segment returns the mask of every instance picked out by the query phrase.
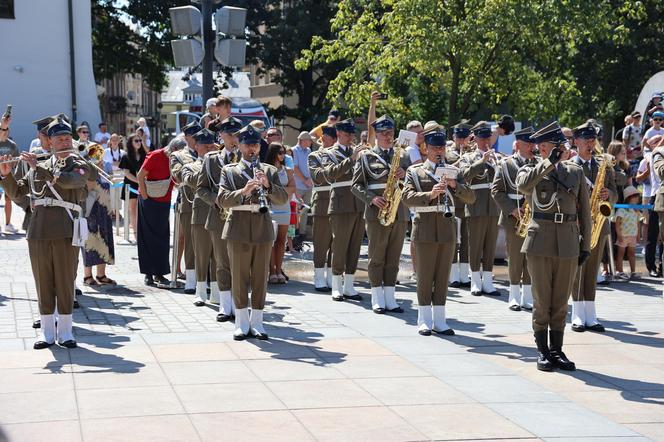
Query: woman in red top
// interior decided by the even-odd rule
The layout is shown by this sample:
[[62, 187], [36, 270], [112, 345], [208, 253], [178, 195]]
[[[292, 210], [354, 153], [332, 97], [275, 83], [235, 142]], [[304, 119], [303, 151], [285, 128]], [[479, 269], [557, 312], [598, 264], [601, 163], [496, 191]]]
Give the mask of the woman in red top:
[[169, 282], [163, 275], [170, 273], [169, 253], [170, 229], [169, 217], [173, 180], [169, 185], [166, 194], [160, 197], [148, 197], [146, 182], [170, 179], [169, 156], [171, 152], [170, 145], [165, 148], [152, 151], [147, 156], [137, 176], [140, 196], [139, 197], [137, 235], [137, 241], [140, 272], [145, 275], [145, 285], [169, 286]]

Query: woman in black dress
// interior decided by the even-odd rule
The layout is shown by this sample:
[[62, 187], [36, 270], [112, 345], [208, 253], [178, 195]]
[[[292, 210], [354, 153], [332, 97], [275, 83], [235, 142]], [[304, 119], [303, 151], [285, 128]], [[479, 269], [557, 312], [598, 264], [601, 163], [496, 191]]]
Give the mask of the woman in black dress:
[[[137, 202], [138, 182], [137, 175], [144, 161], [147, 154], [147, 149], [143, 144], [141, 138], [135, 134], [131, 134], [128, 138], [126, 146], [126, 154], [121, 157], [119, 168], [124, 170], [124, 184], [129, 185], [131, 190], [136, 192], [129, 191], [129, 201], [130, 225], [134, 233], [134, 240], [136, 239], [136, 235], [138, 208]], [[124, 187], [120, 198], [125, 199]]]

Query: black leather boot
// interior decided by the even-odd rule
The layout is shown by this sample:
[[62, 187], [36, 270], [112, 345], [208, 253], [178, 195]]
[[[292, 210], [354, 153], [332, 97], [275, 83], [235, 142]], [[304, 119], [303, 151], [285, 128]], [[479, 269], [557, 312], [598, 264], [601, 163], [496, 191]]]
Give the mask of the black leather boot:
[[551, 360], [555, 367], [562, 369], [560, 370], [573, 371], [577, 369], [574, 363], [568, 359], [562, 350], [564, 331], [557, 331], [551, 330], [549, 331], [551, 345], [550, 350]]
[[537, 369], [541, 371], [553, 371], [553, 365], [550, 358], [549, 350], [547, 340], [547, 330], [543, 330], [534, 333], [536, 343], [538, 352], [537, 365]]

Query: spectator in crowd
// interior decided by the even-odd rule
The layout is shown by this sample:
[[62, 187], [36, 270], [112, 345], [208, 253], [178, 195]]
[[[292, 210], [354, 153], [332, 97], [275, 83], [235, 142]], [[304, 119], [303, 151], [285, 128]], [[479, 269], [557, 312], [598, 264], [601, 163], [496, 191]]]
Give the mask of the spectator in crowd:
[[168, 287], [169, 282], [163, 275], [170, 273], [169, 253], [170, 247], [170, 226], [169, 219], [172, 188], [174, 184], [170, 174], [169, 156], [173, 147], [171, 143], [167, 147], [150, 152], [146, 157], [137, 177], [140, 196], [138, 206], [137, 241], [140, 273], [145, 274], [145, 284], [163, 287]]
[[646, 107], [645, 123], [644, 132], [648, 130], [652, 125], [652, 119], [655, 112], [664, 112], [664, 107], [662, 103], [662, 92], [655, 92], [651, 95], [651, 99]]
[[[615, 213], [617, 254], [616, 255], [616, 268], [617, 272], [616, 277], [623, 280], [628, 280], [638, 276], [636, 272], [635, 249], [638, 238], [638, 219], [640, 215], [640, 211], [636, 209], [619, 208]], [[629, 186], [624, 189], [622, 196], [626, 204], [638, 204], [640, 194], [634, 186]], [[627, 275], [623, 270], [623, 260], [625, 256], [629, 261], [631, 274]]]
[[[636, 173], [634, 179], [636, 185], [642, 185], [642, 199], [641, 204], [647, 205], [650, 201], [652, 193], [650, 178], [650, 171], [649, 162], [651, 154], [651, 150], [648, 146], [644, 145], [644, 157], [640, 162]], [[645, 216], [640, 219], [643, 221], [640, 226], [641, 238], [647, 238], [647, 230], [648, 226], [647, 222], [649, 213], [645, 211]], [[644, 256], [645, 254], [645, 248], [644, 250]]]
[[199, 121], [200, 126], [207, 129], [207, 125], [212, 121], [217, 118], [218, 111], [217, 110], [217, 103], [218, 99], [215, 97], [209, 98], [206, 102], [206, 113], [202, 115]]
[[414, 120], [409, 122], [406, 126], [406, 130], [417, 134], [415, 142], [406, 148], [406, 152], [409, 156], [412, 164], [415, 164], [423, 162], [422, 157], [422, 153], [420, 147], [423, 143], [424, 140], [423, 133], [424, 130], [420, 121]]
[[[662, 248], [659, 242], [659, 217], [656, 211], [649, 209], [647, 221], [648, 225], [646, 241], [645, 260], [650, 276], [657, 277], [662, 277], [661, 259], [662, 253]], [[648, 138], [648, 144], [652, 150], [647, 156], [649, 178], [650, 184], [650, 197], [648, 204], [654, 204], [656, 195], [662, 183], [654, 169], [652, 152], [657, 145], [664, 144], [664, 135], [657, 134]], [[655, 128], [654, 125], [649, 131]]]
[[261, 162], [265, 162], [268, 154], [268, 150], [269, 144], [266, 139], [267, 137], [266, 124], [261, 120], [254, 120], [250, 122], [251, 126], [259, 132], [261, 133], [260, 150], [259, 158]]
[[107, 126], [105, 122], [100, 122], [98, 128], [99, 126], [99, 131], [95, 134], [94, 138], [94, 142], [101, 145], [104, 148], [108, 148], [107, 144], [109, 139], [111, 135], [107, 132]]
[[271, 144], [272, 143], [282, 143], [283, 145], [283, 134], [281, 130], [279, 128], [275, 127], [271, 127], [267, 130], [266, 135], [266, 141]]
[[108, 147], [104, 151], [103, 162], [111, 164], [112, 168], [115, 169], [119, 168], [120, 161], [123, 155], [123, 150], [121, 144], [121, 137], [115, 133], [109, 138]]
[[[88, 225], [89, 235], [83, 250], [84, 270], [84, 285], [94, 287], [101, 285], [115, 285], [115, 281], [106, 276], [106, 265], [114, 265], [114, 253], [113, 224], [111, 208], [110, 183], [99, 174], [96, 181], [87, 181], [88, 193], [85, 206], [85, 216]], [[112, 163], [103, 161], [103, 156], [99, 158], [89, 158], [97, 167], [112, 175]], [[96, 266], [96, 279], [92, 274], [92, 266]]]
[[[18, 157], [19, 153], [17, 145], [9, 136], [9, 118], [3, 118], [0, 124], [0, 156], [7, 155], [14, 157]], [[4, 234], [14, 234], [18, 232], [11, 222], [12, 212], [12, 202], [8, 195], [5, 192], [4, 199], [4, 209], [5, 217]], [[0, 196], [3, 190], [0, 183]]]
[[661, 127], [664, 121], [664, 111], [657, 111], [653, 113], [652, 120], [652, 126], [645, 133], [643, 140], [643, 144], [649, 146], [653, 151], [657, 143], [654, 143], [652, 139], [657, 135], [664, 135], [664, 128]]
[[[129, 185], [130, 189], [138, 192], [138, 180], [137, 176], [139, 171], [142, 166], [148, 152], [144, 147], [141, 140], [137, 135], [134, 134], [129, 136], [126, 147], [126, 153], [120, 158], [119, 168], [124, 171], [124, 186]], [[130, 219], [124, 221], [129, 223], [134, 233], [134, 238], [136, 238], [137, 232], [138, 201], [137, 195], [129, 190], [127, 202], [124, 189], [121, 195], [121, 199], [125, 200], [125, 204], [129, 203], [129, 211]]]
[[[296, 196], [300, 203], [309, 206], [311, 202], [313, 184], [308, 165], [308, 158], [311, 152], [312, 137], [307, 131], [302, 131], [298, 137], [298, 143], [293, 147], [294, 175], [296, 190]], [[297, 234], [304, 238], [306, 231], [308, 216], [308, 210], [304, 209], [300, 214], [298, 230]]]
[[141, 130], [145, 136], [144, 140], [143, 140], [146, 147], [150, 150], [151, 150], [151, 136], [149, 126], [148, 128], [146, 118], [142, 117], [137, 120], [137, 130], [141, 128]]
[[634, 164], [638, 164], [643, 156], [643, 151], [641, 145], [641, 115], [638, 111], [634, 111], [629, 115], [625, 117], [626, 125], [622, 132], [622, 137], [621, 139], [627, 150], [627, 160]]
[[326, 126], [333, 126], [339, 121], [340, 115], [340, 111], [333, 109], [328, 114], [327, 120], [323, 123], [320, 124], [308, 133], [313, 137], [319, 140], [322, 136], [322, 128]]
[[368, 142], [368, 131], [364, 130], [366, 131], [362, 131], [360, 135], [360, 143], [363, 144], [367, 144]]
[[77, 127], [76, 132], [79, 140], [73, 142], [73, 146], [78, 149], [79, 152], [84, 153], [86, 152], [88, 147], [93, 143], [89, 138], [90, 134], [89, 126], [88, 128], [87, 123], [82, 123]]
[[288, 230], [291, 216], [290, 209], [290, 200], [295, 191], [295, 185], [293, 171], [286, 167], [284, 159], [286, 154], [286, 148], [280, 143], [270, 143], [267, 157], [265, 162], [276, 167], [278, 171], [279, 182], [284, 188], [288, 194], [288, 202], [279, 205], [271, 204], [272, 217], [272, 221], [277, 224], [277, 232], [275, 241], [273, 245], [270, 262], [269, 283], [273, 283], [286, 284], [286, 278], [282, 266]]

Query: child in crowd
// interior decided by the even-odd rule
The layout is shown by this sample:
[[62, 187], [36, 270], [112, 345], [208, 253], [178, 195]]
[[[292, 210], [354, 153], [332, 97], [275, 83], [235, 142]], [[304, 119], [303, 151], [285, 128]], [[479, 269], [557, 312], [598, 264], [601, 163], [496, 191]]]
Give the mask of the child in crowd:
[[[621, 208], [616, 210], [615, 217], [616, 233], [617, 239], [616, 244], [617, 248], [616, 265], [617, 271], [616, 278], [624, 280], [628, 280], [638, 276], [635, 270], [635, 249], [638, 238], [638, 220], [641, 212], [637, 209]], [[625, 204], [639, 204], [640, 198], [640, 193], [634, 186], [628, 186], [623, 190]], [[629, 261], [631, 273], [628, 276], [623, 270], [623, 260], [626, 256]]]

